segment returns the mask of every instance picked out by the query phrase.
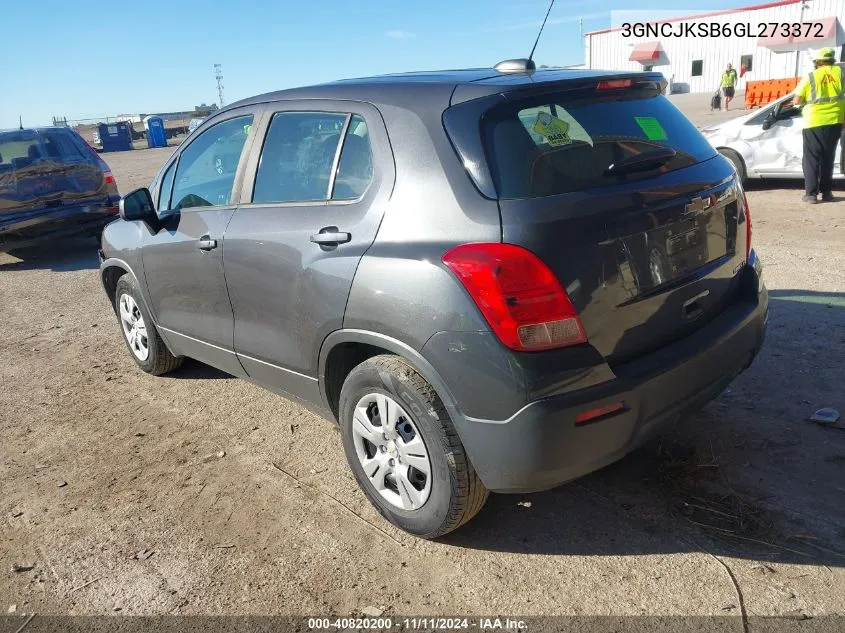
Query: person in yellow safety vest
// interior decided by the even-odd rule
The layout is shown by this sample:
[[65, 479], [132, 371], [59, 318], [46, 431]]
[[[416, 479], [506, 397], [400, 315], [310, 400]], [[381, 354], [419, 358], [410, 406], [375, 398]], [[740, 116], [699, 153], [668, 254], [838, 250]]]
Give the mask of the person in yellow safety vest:
[[819, 193], [823, 201], [832, 201], [832, 179], [836, 149], [845, 124], [845, 86], [843, 80], [843, 69], [835, 64], [835, 52], [833, 48], [821, 48], [814, 58], [815, 69], [800, 81], [795, 90], [793, 103], [797, 106], [804, 104], [803, 113], [804, 124], [803, 135], [803, 170], [805, 181], [805, 194], [802, 201], [812, 204], [817, 203]]
[[732, 64], [728, 62], [726, 69], [721, 78], [720, 86], [725, 99], [725, 111], [729, 110], [729, 104], [734, 97], [735, 93], [735, 88], [737, 81], [737, 72], [732, 68]]

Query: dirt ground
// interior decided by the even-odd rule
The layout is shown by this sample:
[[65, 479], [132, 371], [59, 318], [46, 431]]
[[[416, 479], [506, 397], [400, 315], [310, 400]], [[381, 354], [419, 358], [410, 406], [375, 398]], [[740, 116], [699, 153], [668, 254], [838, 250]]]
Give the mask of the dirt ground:
[[[472, 523], [436, 543], [414, 539], [384, 523], [356, 487], [333, 426], [286, 400], [192, 361], [170, 377], [154, 378], [141, 373], [130, 358], [98, 279], [94, 242], [86, 239], [0, 257], [0, 611], [77, 614], [353, 614], [368, 606], [390, 614], [629, 614], [788, 615], [800, 617], [845, 613], [845, 433], [806, 421], [811, 412], [828, 405], [845, 411], [845, 200], [803, 208], [798, 183], [772, 182], [749, 186], [755, 245], [763, 259], [771, 300], [771, 323], [764, 351], [749, 371], [703, 411], [680, 421], [666, 438], [591, 476], [544, 494], [493, 497]], [[104, 155], [124, 192], [147, 183], [173, 148]]]

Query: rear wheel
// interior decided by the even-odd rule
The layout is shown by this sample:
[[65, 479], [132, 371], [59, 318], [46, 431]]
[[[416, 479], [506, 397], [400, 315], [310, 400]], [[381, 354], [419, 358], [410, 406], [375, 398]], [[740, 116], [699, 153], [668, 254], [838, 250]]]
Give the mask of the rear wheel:
[[425, 538], [434, 538], [450, 532], [474, 517], [483, 506], [489, 493], [478, 477], [469, 461], [444, 405], [428, 382], [400, 357], [385, 355], [372, 358], [357, 366], [348, 376], [341, 391], [339, 413], [343, 443], [347, 459], [359, 485], [376, 508], [387, 520], [407, 532]]
[[744, 162], [740, 155], [735, 151], [725, 148], [721, 148], [717, 151], [731, 162], [735, 169], [741, 183], [744, 185], [747, 179], [747, 174]]
[[117, 281], [115, 296], [115, 307], [124, 340], [134, 360], [142, 370], [153, 375], [163, 375], [178, 368], [183, 363], [183, 357], [174, 357], [162, 340], [145, 308], [136, 284], [132, 277], [126, 273]]

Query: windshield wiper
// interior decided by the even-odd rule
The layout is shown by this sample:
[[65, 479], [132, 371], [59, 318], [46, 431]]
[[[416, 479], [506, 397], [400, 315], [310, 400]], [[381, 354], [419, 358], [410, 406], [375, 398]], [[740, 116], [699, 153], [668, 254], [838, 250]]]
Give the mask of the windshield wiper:
[[663, 166], [671, 160], [677, 155], [677, 151], [671, 148], [661, 148], [626, 157], [610, 165], [605, 171], [605, 176], [619, 176], [629, 173], [647, 170]]

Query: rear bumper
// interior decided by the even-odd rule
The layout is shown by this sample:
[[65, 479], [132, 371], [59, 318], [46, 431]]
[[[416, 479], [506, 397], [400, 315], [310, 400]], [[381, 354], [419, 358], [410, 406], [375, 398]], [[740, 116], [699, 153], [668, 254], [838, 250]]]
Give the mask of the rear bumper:
[[[496, 492], [528, 492], [548, 489], [590, 473], [619, 459], [653, 436], [664, 426], [685, 412], [698, 409], [720, 393], [734, 378], [748, 367], [762, 347], [768, 319], [768, 294], [755, 270], [748, 268], [757, 285], [752, 300], [739, 301], [696, 333], [643, 359], [612, 369], [616, 378], [587, 388], [531, 402], [505, 421], [489, 421], [457, 416], [458, 431], [474, 467], [487, 487]], [[576, 424], [576, 416], [584, 411], [622, 401], [625, 407], [621, 412], [583, 424]]]
[[99, 231], [117, 217], [116, 201], [93, 203], [35, 211], [17, 216], [12, 220], [5, 221], [0, 216], [0, 252], [29, 247], [54, 239]]

